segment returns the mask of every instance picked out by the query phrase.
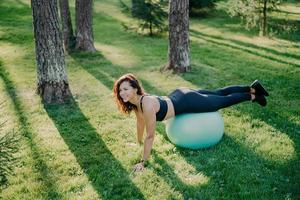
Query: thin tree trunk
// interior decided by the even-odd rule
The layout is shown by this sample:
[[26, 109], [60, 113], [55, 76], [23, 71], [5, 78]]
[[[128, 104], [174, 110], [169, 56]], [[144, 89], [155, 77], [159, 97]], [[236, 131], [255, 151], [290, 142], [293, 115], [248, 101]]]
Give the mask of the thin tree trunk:
[[169, 40], [168, 59], [168, 63], [164, 68], [168, 70], [172, 70], [175, 72], [185, 72], [190, 70], [189, 49], [189, 0], [170, 0], [169, 7]]
[[267, 36], [267, 0], [264, 0], [263, 3], [263, 18], [261, 20], [260, 25], [261, 23], [260, 30], [260, 35], [265, 36]]
[[152, 21], [150, 21], [150, 27], [149, 25], [150, 32], [150, 36], [153, 36], [152, 23]]
[[76, 49], [86, 51], [95, 52], [96, 50], [94, 46], [93, 38], [92, 17], [92, 9], [93, 1], [91, 0], [76, 0], [75, 11], [76, 9]]
[[74, 37], [73, 31], [71, 17], [70, 13], [68, 0], [59, 0], [60, 6], [60, 10], [62, 25], [63, 34], [64, 44], [66, 50], [71, 50], [75, 48], [76, 40], [75, 35]]
[[37, 71], [37, 92], [45, 103], [63, 103], [70, 97], [70, 93], [69, 86], [65, 69], [65, 64], [63, 46], [62, 39], [59, 27], [57, 4], [57, 0], [31, 0], [33, 15], [34, 34], [35, 40], [36, 51]]

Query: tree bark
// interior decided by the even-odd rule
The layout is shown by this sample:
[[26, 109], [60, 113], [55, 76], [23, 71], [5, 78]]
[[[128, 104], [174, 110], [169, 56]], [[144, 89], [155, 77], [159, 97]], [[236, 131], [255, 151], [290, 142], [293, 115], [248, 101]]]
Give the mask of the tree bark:
[[79, 50], [87, 51], [91, 52], [95, 52], [96, 50], [94, 46], [93, 38], [92, 19], [92, 8], [93, 4], [92, 0], [76, 0], [75, 11], [76, 9], [76, 49]]
[[70, 93], [65, 66], [64, 54], [61, 34], [59, 30], [59, 22], [58, 18], [57, 1], [55, 0], [31, 0], [32, 8], [34, 30], [35, 44], [36, 50], [37, 72], [37, 92], [45, 103], [62, 103], [69, 99], [71, 93]]
[[75, 35], [74, 37], [73, 31], [71, 17], [70, 13], [68, 0], [59, 0], [60, 8], [60, 12], [62, 24], [63, 37], [65, 49], [67, 50], [71, 50], [75, 48], [76, 40]]
[[171, 70], [177, 73], [187, 72], [190, 68], [189, 51], [189, 0], [170, 0], [169, 7], [169, 38], [168, 59], [168, 63], [164, 69]]

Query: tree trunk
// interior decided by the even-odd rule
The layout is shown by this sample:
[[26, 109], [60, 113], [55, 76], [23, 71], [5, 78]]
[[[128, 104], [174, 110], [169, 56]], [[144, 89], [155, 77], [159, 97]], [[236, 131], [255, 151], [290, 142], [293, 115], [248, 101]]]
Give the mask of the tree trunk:
[[168, 59], [168, 63], [164, 69], [172, 70], [175, 72], [185, 72], [190, 70], [189, 51], [189, 0], [170, 0], [169, 9], [169, 40]]
[[62, 25], [63, 34], [64, 44], [66, 50], [71, 50], [75, 48], [76, 40], [75, 35], [74, 37], [73, 31], [69, 6], [68, 0], [59, 0], [60, 6], [60, 10]]
[[69, 86], [65, 69], [65, 64], [63, 47], [61, 34], [59, 30], [59, 25], [57, 5], [57, 0], [31, 0], [32, 8], [34, 31], [35, 42], [36, 50], [37, 72], [37, 92], [45, 103], [63, 103], [70, 97], [70, 93]]
[[267, 0], [264, 0], [263, 3], [263, 16], [260, 22], [260, 35], [265, 36], [267, 36]]
[[92, 8], [93, 4], [92, 0], [76, 0], [75, 11], [76, 9], [76, 49], [85, 51], [94, 52], [96, 51], [93, 41], [92, 17]]
[[150, 32], [150, 36], [153, 36], [152, 23], [152, 21], [150, 21], [149, 28]]

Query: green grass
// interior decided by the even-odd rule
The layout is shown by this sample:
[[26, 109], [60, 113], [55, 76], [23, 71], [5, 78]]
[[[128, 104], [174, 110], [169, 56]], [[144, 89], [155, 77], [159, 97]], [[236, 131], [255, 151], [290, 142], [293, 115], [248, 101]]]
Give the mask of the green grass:
[[[8, 121], [5, 130], [15, 129], [22, 137], [20, 150], [17, 156], [19, 161], [9, 179], [9, 184], [1, 187], [0, 198], [7, 199], [267, 199], [300, 199], [299, 187], [300, 115], [299, 103], [300, 95], [299, 85], [300, 45], [296, 35], [290, 35], [291, 40], [283, 39], [286, 37], [259, 38], [255, 31], [245, 31], [239, 22], [222, 15], [218, 15], [203, 19], [191, 19], [190, 27], [192, 71], [183, 75], [161, 74], [158, 69], [166, 63], [168, 42], [165, 36], [151, 37], [124, 30], [121, 23], [132, 23], [128, 17], [118, 11], [118, 1], [96, 1], [94, 5], [94, 31], [95, 45], [99, 52], [92, 54], [75, 52], [66, 56], [68, 75], [73, 98], [68, 104], [46, 106], [40, 103], [40, 98], [35, 94], [36, 84], [36, 70], [30, 6], [24, 1], [4, 0], [0, 5], [0, 102], [6, 101], [0, 117]], [[135, 116], [126, 117], [118, 112], [111, 94], [113, 81], [122, 74], [133, 71], [140, 78], [147, 92], [165, 96], [175, 88], [181, 86], [210, 89], [232, 84], [248, 84], [255, 79], [260, 79], [269, 90], [268, 106], [263, 109], [251, 103], [244, 103], [221, 111], [225, 122], [225, 133], [220, 143], [209, 149], [193, 151], [176, 147], [167, 139], [163, 122], [158, 124], [154, 147], [148, 167], [143, 173], [131, 174], [131, 168], [140, 157], [142, 148], [135, 143]], [[284, 7], [285, 12], [299, 13], [299, 3], [291, 2]]]

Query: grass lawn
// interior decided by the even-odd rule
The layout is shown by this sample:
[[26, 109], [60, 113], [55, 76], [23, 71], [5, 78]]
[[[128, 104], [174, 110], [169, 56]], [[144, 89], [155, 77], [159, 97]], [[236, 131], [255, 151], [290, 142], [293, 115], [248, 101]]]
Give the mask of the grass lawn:
[[[99, 52], [93, 54], [76, 52], [66, 55], [66, 61], [70, 86], [73, 97], [72, 103], [61, 105], [43, 105], [35, 93], [36, 85], [36, 68], [30, 4], [24, 0], [1, 0], [0, 7], [0, 102], [4, 102], [0, 109], [0, 123], [6, 121], [1, 133], [14, 129], [22, 136], [19, 146], [18, 161], [13, 172], [8, 178], [9, 182], [0, 188], [0, 199], [121, 199], [286, 199], [300, 199], [300, 88], [300, 38], [300, 3], [292, 1], [283, 5], [281, 14], [273, 14], [277, 21], [287, 14], [288, 19], [299, 25], [298, 31], [290, 35], [279, 35], [269, 38], [260, 38], [255, 31], [245, 31], [239, 21], [219, 14], [205, 19], [190, 19], [190, 49], [192, 70], [188, 73], [180, 75], [159, 73], [159, 68], [166, 64], [168, 41], [166, 36], [151, 37], [124, 30], [122, 23], [130, 23], [130, 19], [120, 11], [118, 0], [95, 0], [94, 5], [94, 31], [95, 45]], [[159, 95], [166, 95], [175, 88], [181, 86], [211, 89], [233, 84], [249, 84], [256, 79], [261, 80], [270, 92], [267, 108], [262, 108], [255, 104], [245, 103], [221, 110], [225, 123], [225, 133], [220, 143], [209, 149], [195, 151], [176, 147], [167, 139], [163, 122], [157, 125], [155, 142], [148, 167], [143, 173], [130, 174], [132, 167], [140, 158], [142, 148], [136, 144], [135, 119], [133, 115], [129, 117], [120, 114], [115, 105], [112, 95], [112, 84], [121, 74], [129, 72], [136, 74], [142, 82], [147, 92]], [[74, 11], [74, 1], [71, 5]]]

